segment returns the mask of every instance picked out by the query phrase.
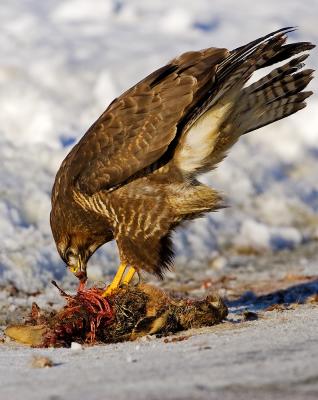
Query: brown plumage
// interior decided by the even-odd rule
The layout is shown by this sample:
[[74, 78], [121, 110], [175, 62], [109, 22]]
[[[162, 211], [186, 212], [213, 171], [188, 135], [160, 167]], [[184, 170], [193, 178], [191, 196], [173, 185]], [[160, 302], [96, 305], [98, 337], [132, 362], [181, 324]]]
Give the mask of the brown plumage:
[[[172, 261], [171, 231], [186, 219], [192, 219], [222, 207], [222, 197], [215, 191], [197, 181], [198, 174], [211, 170], [225, 157], [228, 150], [241, 135], [286, 117], [305, 107], [305, 99], [313, 93], [303, 91], [312, 78], [312, 70], [302, 68], [307, 55], [297, 55], [315, 46], [307, 42], [286, 44], [286, 34], [294, 29], [286, 28], [270, 34], [232, 51], [224, 49], [213, 48], [185, 53], [150, 75], [113, 101], [107, 109], [66, 157], [58, 171], [52, 193], [51, 227], [60, 255], [69, 266], [80, 265], [80, 269], [72, 268], [80, 279], [86, 275], [86, 264], [89, 258], [98, 247], [113, 239], [117, 242], [120, 258], [124, 264], [162, 276], [165, 269]], [[297, 56], [271, 72], [253, 84], [245, 85], [255, 70], [286, 60], [295, 55]]]

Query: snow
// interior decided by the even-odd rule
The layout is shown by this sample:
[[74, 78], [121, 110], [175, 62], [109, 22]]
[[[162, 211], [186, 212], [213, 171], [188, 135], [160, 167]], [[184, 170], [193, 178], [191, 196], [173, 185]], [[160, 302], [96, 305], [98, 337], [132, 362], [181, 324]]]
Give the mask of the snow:
[[[113, 0], [53, 0], [42, 2], [35, 0], [11, 0], [2, 2], [0, 17], [1, 42], [0, 79], [0, 192], [0, 278], [3, 283], [11, 281], [21, 288], [32, 291], [46, 286], [51, 278], [64, 280], [64, 285], [72, 281], [55, 249], [49, 226], [50, 192], [56, 172], [65, 155], [106, 107], [112, 99], [149, 73], [183, 51], [214, 46], [233, 48], [280, 27], [296, 25], [300, 28], [290, 35], [292, 40], [309, 40], [317, 43], [318, 34], [316, 18], [318, 7], [317, 0], [311, 0], [301, 3], [296, 0], [268, 1], [264, 3], [241, 0], [239, 8], [236, 0], [222, 0], [172, 1]], [[317, 237], [318, 185], [316, 174], [318, 151], [318, 97], [314, 96], [308, 100], [309, 106], [298, 114], [245, 137], [233, 148], [230, 155], [215, 172], [201, 179], [224, 192], [231, 207], [188, 225], [187, 229], [175, 235], [177, 253], [176, 266], [189, 263], [193, 267], [222, 253], [225, 248], [244, 246], [275, 250], [292, 247]], [[119, 261], [114, 243], [105, 246], [91, 259], [90, 278], [100, 281], [107, 271], [112, 272]], [[308, 67], [318, 67], [317, 49], [308, 60]], [[310, 89], [317, 89], [317, 79], [310, 84]]]
[[71, 345], [71, 350], [76, 351], [82, 350], [83, 348], [81, 344], [76, 342], [72, 342]]

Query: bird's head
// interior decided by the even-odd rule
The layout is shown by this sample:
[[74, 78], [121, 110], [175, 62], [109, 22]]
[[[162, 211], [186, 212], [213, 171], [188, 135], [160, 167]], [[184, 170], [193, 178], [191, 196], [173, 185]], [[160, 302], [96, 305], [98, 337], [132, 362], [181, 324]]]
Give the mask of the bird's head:
[[85, 214], [71, 214], [74, 207], [70, 206], [66, 215], [61, 207], [53, 207], [50, 216], [50, 220], [52, 232], [59, 254], [71, 272], [79, 279], [83, 282], [87, 280], [87, 262], [96, 250], [105, 243], [113, 239], [113, 235], [111, 231], [105, 227], [105, 222], [97, 224], [89, 219], [85, 218]]
[[62, 253], [61, 254], [62, 258], [65, 262], [70, 271], [80, 280], [82, 281], [86, 281], [87, 277], [87, 262], [88, 258], [82, 250], [75, 246], [70, 246]]
[[97, 248], [101, 246], [105, 242], [100, 240], [85, 240], [83, 235], [70, 235], [57, 242], [57, 248], [60, 255], [63, 260], [66, 264], [70, 271], [82, 282], [87, 280], [87, 263], [90, 258]]

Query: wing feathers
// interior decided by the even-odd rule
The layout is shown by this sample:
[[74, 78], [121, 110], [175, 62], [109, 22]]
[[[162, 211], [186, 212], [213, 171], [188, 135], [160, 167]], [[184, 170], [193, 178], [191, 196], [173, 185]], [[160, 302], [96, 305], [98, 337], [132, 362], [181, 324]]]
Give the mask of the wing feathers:
[[69, 165], [75, 184], [79, 190], [90, 195], [101, 190], [106, 190], [125, 182], [128, 178], [157, 161], [166, 152], [168, 147], [175, 137], [180, 119], [186, 114], [196, 96], [200, 96], [207, 79], [211, 80], [217, 64], [228, 53], [223, 49], [208, 49], [203, 51], [186, 53], [173, 60], [166, 66], [156, 71], [115, 100], [84, 136], [72, 151], [67, 161]]
[[288, 116], [305, 107], [304, 100], [311, 95], [311, 92], [302, 92], [312, 79], [313, 70], [309, 69], [299, 71], [308, 55], [300, 55], [274, 70], [256, 82], [248, 86], [244, 87], [254, 71], [261, 68], [266, 67], [314, 47], [311, 43], [303, 42], [286, 45], [286, 34], [291, 28], [285, 28], [259, 39], [233, 51], [219, 66], [216, 72], [216, 83], [202, 101], [198, 103], [184, 124], [184, 132], [177, 147], [175, 161], [179, 168], [188, 174], [194, 176], [199, 173], [208, 171], [224, 158], [229, 147], [233, 145], [241, 135]]
[[[240, 135], [289, 115], [303, 107], [305, 98], [309, 96], [310, 92], [300, 93], [312, 79], [312, 70], [299, 71], [308, 55], [300, 55], [274, 70], [258, 81], [245, 88], [246, 83], [254, 71], [286, 59], [314, 47], [311, 43], [303, 42], [286, 45], [286, 34], [294, 28], [284, 28], [253, 41], [230, 52], [225, 49], [212, 48], [185, 53], [153, 73], [112, 102], [110, 106], [92, 126], [68, 156], [63, 164], [63, 168], [68, 167], [72, 178], [69, 184], [76, 185], [79, 190], [88, 194], [110, 189], [124, 183], [131, 177], [161, 160], [170, 161], [185, 164], [192, 148], [187, 145], [187, 141], [198, 150], [198, 156], [192, 163], [196, 172], [208, 170], [224, 157], [227, 150], [237, 139]], [[192, 126], [196, 127], [191, 138], [186, 136]], [[199, 140], [208, 140], [201, 145]], [[213, 125], [213, 129], [209, 126], [209, 120]], [[175, 161], [171, 160], [175, 154]]]

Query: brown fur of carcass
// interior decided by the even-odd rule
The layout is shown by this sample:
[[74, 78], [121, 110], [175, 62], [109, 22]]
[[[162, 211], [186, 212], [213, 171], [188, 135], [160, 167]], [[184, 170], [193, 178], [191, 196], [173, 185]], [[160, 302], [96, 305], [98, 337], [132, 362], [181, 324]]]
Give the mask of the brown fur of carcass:
[[66, 298], [67, 303], [65, 307], [56, 313], [43, 313], [34, 303], [31, 314], [25, 325], [7, 327], [6, 335], [19, 342], [28, 344], [37, 347], [69, 347], [72, 341], [84, 344], [103, 343], [111, 343], [129, 340], [134, 340], [141, 336], [155, 334], [167, 335], [179, 331], [213, 325], [222, 321], [228, 315], [227, 307], [219, 296], [212, 294], [208, 296], [203, 300], [177, 299], [171, 298], [164, 291], [149, 285], [141, 284], [137, 286], [124, 286], [105, 299], [101, 295], [103, 291], [99, 289], [89, 289], [80, 291], [74, 296], [68, 295], [61, 290], [61, 294]]

